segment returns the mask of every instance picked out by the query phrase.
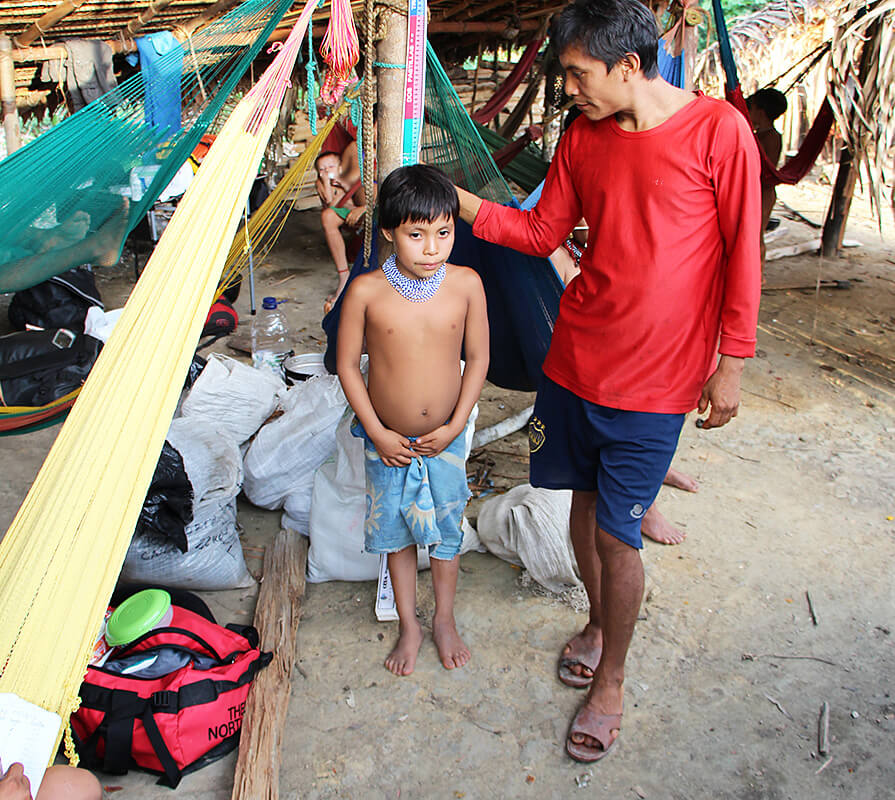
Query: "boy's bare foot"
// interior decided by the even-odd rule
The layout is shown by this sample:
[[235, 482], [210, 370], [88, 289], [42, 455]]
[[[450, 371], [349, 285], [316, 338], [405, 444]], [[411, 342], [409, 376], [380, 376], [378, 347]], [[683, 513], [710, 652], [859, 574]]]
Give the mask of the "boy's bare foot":
[[670, 467], [663, 482], [666, 485], [686, 491], [696, 493], [699, 488], [698, 482], [692, 477]]
[[464, 666], [471, 659], [471, 653], [462, 640], [456, 628], [455, 621], [452, 617], [445, 621], [433, 620], [433, 637], [443, 666], [447, 669], [452, 669]]
[[589, 686], [602, 654], [602, 631], [592, 623], [588, 622], [583, 631], [572, 638], [566, 645], [561, 654], [558, 671], [559, 680], [565, 684], [574, 688], [583, 688]]
[[398, 676], [407, 676], [413, 672], [418, 653], [423, 639], [422, 627], [415, 619], [410, 624], [401, 623], [399, 638], [394, 648], [385, 660], [385, 666], [389, 671]]
[[641, 533], [648, 538], [662, 544], [672, 545], [679, 544], [684, 541], [686, 534], [675, 527], [660, 513], [654, 503], [647, 511], [641, 521]]

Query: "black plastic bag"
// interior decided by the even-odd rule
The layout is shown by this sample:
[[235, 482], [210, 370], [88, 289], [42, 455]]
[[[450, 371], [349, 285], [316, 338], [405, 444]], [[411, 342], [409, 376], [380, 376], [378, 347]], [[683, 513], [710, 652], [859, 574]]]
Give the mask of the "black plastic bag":
[[188, 543], [184, 528], [193, 521], [193, 488], [187, 476], [183, 460], [179, 452], [166, 440], [136, 526], [135, 535], [153, 532], [168, 537], [184, 554], [188, 549]]
[[8, 316], [11, 326], [17, 330], [25, 330], [28, 325], [45, 329], [60, 328], [83, 331], [88, 309], [92, 306], [104, 307], [92, 271], [84, 267], [78, 267], [27, 289], [15, 293], [8, 308]]

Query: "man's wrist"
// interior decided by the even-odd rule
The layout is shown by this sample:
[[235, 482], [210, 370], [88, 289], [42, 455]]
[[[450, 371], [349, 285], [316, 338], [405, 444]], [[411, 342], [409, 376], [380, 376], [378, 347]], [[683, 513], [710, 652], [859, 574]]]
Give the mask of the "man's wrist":
[[718, 369], [721, 370], [740, 373], [744, 370], [745, 358], [721, 354], [718, 364]]

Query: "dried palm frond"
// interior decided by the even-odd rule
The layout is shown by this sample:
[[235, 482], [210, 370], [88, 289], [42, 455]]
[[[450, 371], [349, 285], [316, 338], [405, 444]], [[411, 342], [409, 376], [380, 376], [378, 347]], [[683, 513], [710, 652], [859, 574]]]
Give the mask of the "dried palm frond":
[[[824, 27], [836, 0], [775, 0], [759, 10], [728, 22], [728, 31], [731, 47], [737, 62], [741, 86], [747, 95], [759, 87], [775, 82], [831, 37]], [[694, 76], [696, 85], [708, 94], [723, 95], [724, 81], [717, 41], [708, 45], [697, 59]]]
[[[895, 0], [841, 0], [836, 9], [836, 24], [831, 45], [829, 98], [834, 110], [839, 128], [852, 154], [855, 166], [866, 180], [872, 206], [880, 218], [882, 193], [886, 182], [886, 171], [895, 153], [895, 6]], [[895, 193], [891, 201], [895, 209]]]

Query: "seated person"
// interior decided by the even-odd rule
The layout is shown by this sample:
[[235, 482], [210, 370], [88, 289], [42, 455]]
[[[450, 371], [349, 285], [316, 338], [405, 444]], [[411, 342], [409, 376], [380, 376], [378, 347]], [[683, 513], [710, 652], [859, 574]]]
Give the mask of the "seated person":
[[[777, 167], [782, 149], [782, 137], [774, 126], [774, 121], [786, 111], [788, 106], [785, 96], [778, 89], [766, 88], [758, 91], [746, 99], [751, 123], [759, 145], [773, 166]], [[761, 234], [760, 249], [762, 266], [765, 261], [766, 250], [764, 240], [764, 234], [776, 201], [776, 189], [774, 183], [766, 183], [763, 179], [761, 189], [762, 213], [760, 230]]]
[[[327, 303], [332, 304], [342, 291], [348, 279], [349, 269], [346, 245], [342, 233], [343, 225], [354, 230], [361, 222], [365, 213], [363, 186], [359, 188], [351, 198], [341, 199], [362, 178], [356, 143], [352, 141], [346, 146], [338, 160], [338, 167], [335, 162], [336, 154], [330, 152], [321, 154], [315, 163], [318, 175], [315, 187], [324, 207], [321, 216], [325, 239], [338, 274], [338, 285], [335, 293], [328, 298]], [[374, 122], [374, 148], [376, 140], [376, 126]]]

